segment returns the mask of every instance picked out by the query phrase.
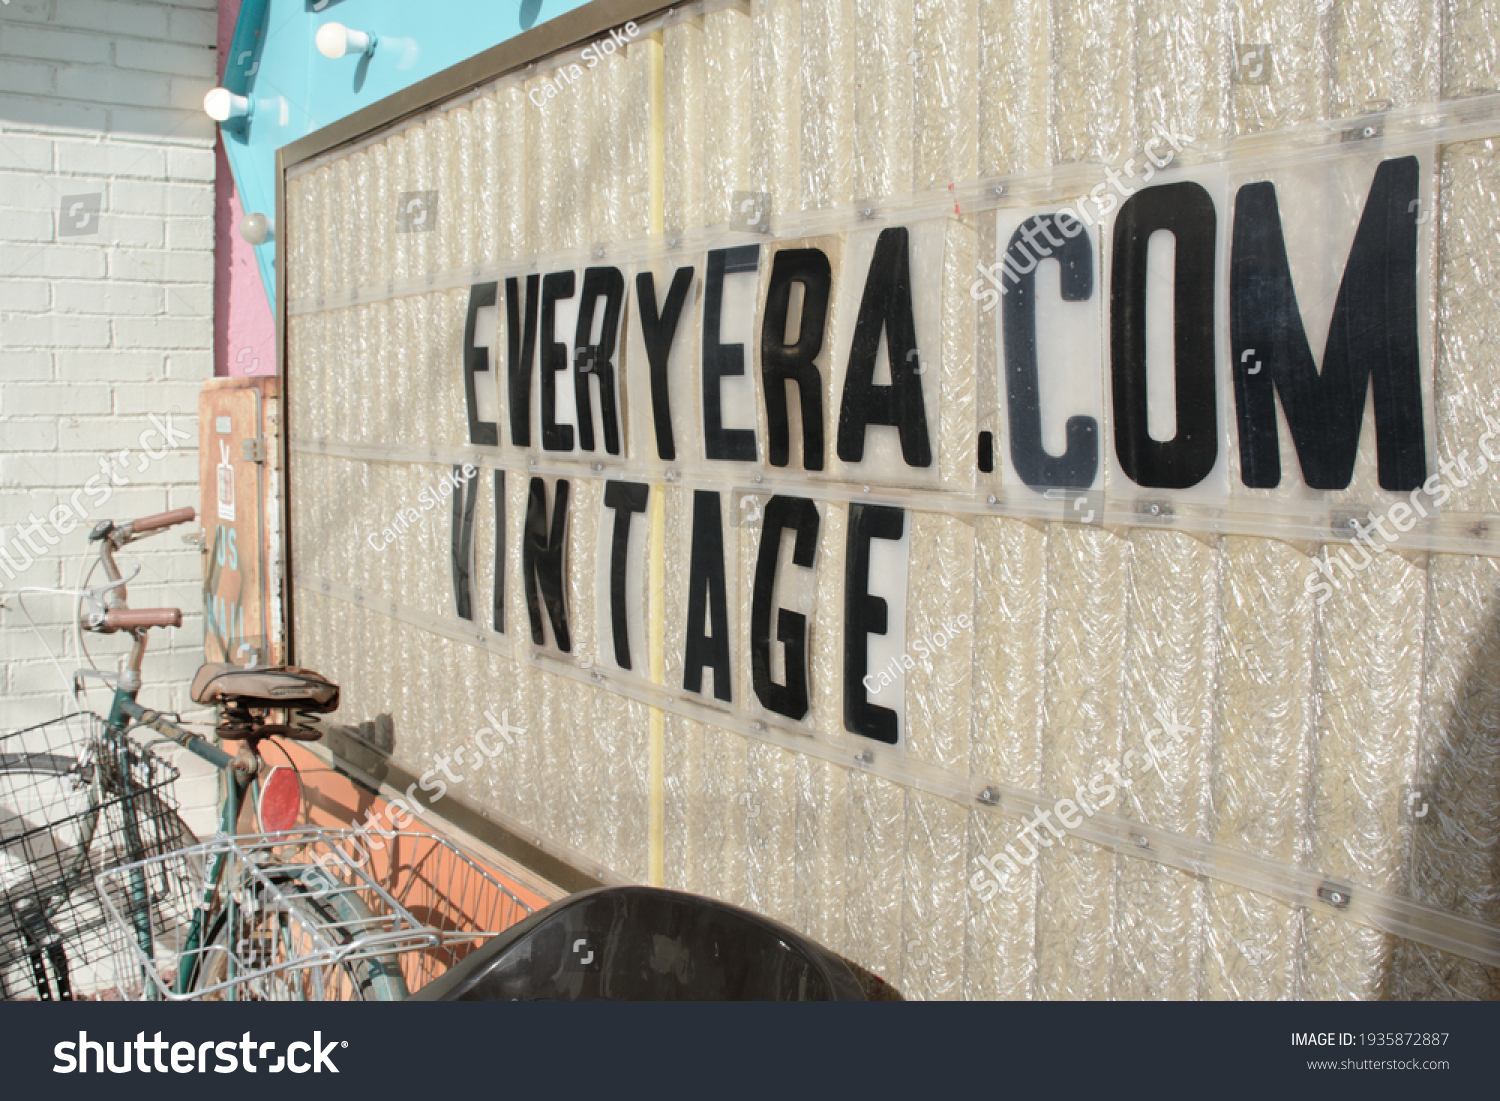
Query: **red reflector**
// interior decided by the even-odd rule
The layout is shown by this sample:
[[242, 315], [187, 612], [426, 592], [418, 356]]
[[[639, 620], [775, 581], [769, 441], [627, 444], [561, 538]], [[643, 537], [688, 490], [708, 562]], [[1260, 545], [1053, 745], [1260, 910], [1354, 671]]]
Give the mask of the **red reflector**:
[[283, 766], [276, 766], [262, 779], [258, 807], [261, 829], [268, 833], [283, 832], [294, 828], [301, 813], [302, 801], [302, 786], [299, 778], [293, 769]]

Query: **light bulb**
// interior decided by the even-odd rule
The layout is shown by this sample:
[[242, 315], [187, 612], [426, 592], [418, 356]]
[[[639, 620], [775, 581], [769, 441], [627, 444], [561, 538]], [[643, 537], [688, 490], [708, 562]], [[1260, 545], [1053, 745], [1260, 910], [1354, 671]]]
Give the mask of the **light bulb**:
[[271, 221], [266, 215], [259, 213], [248, 213], [239, 221], [238, 230], [242, 239], [254, 246], [262, 245], [273, 236], [273, 225]]
[[339, 59], [351, 53], [362, 55], [373, 52], [376, 42], [376, 37], [370, 34], [349, 28], [337, 22], [330, 22], [321, 26], [316, 33], [315, 41], [318, 51], [329, 59]]
[[206, 94], [203, 101], [203, 107], [208, 116], [217, 122], [223, 122], [233, 118], [249, 116], [250, 110], [250, 102], [246, 97], [235, 94], [222, 87], [216, 87]]

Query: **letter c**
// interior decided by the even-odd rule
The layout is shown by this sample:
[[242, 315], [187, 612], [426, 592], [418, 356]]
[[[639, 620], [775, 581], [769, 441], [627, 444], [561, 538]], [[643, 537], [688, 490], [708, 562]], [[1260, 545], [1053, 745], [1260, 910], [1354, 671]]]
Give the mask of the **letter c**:
[[311, 1046], [305, 1042], [298, 1041], [289, 1045], [286, 1061], [287, 1067], [294, 1073], [304, 1073], [312, 1069], [311, 1065], [305, 1062], [299, 1066], [295, 1058], [295, 1054], [299, 1048], [304, 1052], [311, 1053]]
[[383, 550], [383, 547], [374, 542], [374, 533], [367, 535], [367, 540], [373, 548], [378, 552]]
[[873, 674], [867, 674], [862, 679], [862, 683], [868, 692], [872, 694], [877, 694], [879, 690], [878, 684], [872, 683], [874, 680]]
[[542, 89], [534, 87], [528, 93], [528, 97], [535, 107], [541, 108], [545, 106], [545, 98], [541, 101], [537, 101], [535, 98], [536, 94]]

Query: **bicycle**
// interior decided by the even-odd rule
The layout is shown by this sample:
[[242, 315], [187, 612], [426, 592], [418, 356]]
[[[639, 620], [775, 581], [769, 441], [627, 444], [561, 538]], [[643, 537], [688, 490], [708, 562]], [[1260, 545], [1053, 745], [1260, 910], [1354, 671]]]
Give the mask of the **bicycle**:
[[[421, 922], [344, 850], [358, 832], [292, 828], [302, 800], [296, 767], [265, 770], [259, 747], [273, 737], [309, 741], [322, 737], [311, 721], [338, 708], [338, 687], [309, 669], [205, 664], [189, 690], [194, 702], [218, 708], [218, 739], [240, 743], [234, 755], [183, 725], [180, 718], [140, 705], [141, 670], [150, 630], [182, 625], [179, 608], [129, 609], [125, 579], [114, 555], [132, 542], [196, 518], [187, 508], [118, 525], [106, 519], [92, 529], [107, 583], [90, 589], [91, 568], [75, 592], [75, 641], [82, 654], [81, 631], [131, 634], [132, 649], [118, 674], [84, 669], [72, 681], [76, 699], [84, 675], [101, 676], [115, 689], [107, 720], [84, 712], [55, 722], [83, 721], [89, 736], [62, 748], [36, 745], [47, 724], [15, 734], [19, 750], [0, 757], [0, 797], [19, 805], [23, 778], [50, 777], [61, 789], [9, 809], [11, 828], [0, 830], [0, 854], [14, 867], [1, 881], [18, 887], [0, 894], [0, 962], [9, 943], [31, 973], [39, 998], [72, 998], [77, 956], [92, 956], [96, 942], [83, 931], [105, 928], [119, 996], [170, 999], [216, 997], [401, 999], [408, 993], [402, 966], [415, 950], [434, 964], [457, 958], [466, 942], [491, 935], [498, 929], [456, 935]], [[164, 797], [177, 773], [128, 734], [149, 729], [219, 769], [223, 777], [218, 837], [200, 844]], [[485, 926], [530, 908], [445, 840], [430, 839], [453, 868], [466, 869], [494, 888]], [[255, 807], [263, 834], [234, 836], [246, 802]], [[402, 832], [381, 833], [394, 847]]]

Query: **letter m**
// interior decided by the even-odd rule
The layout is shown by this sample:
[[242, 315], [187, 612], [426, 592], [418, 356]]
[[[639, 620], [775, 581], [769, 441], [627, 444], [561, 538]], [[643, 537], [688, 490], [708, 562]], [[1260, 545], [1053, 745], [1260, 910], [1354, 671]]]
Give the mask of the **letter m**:
[[1293, 286], [1274, 183], [1249, 183], [1237, 191], [1230, 273], [1230, 318], [1242, 481], [1251, 488], [1276, 488], [1282, 476], [1275, 401], [1279, 397], [1307, 486], [1325, 490], [1345, 489], [1351, 481], [1369, 389], [1373, 394], [1379, 486], [1391, 492], [1408, 492], [1425, 482], [1427, 472], [1420, 373], [1416, 274], [1419, 162], [1411, 156], [1383, 161], [1375, 172], [1337, 294], [1320, 371], [1312, 355]]

